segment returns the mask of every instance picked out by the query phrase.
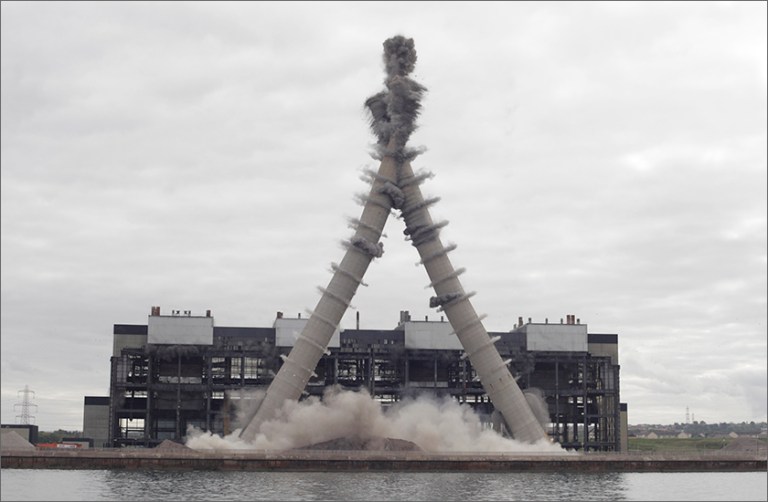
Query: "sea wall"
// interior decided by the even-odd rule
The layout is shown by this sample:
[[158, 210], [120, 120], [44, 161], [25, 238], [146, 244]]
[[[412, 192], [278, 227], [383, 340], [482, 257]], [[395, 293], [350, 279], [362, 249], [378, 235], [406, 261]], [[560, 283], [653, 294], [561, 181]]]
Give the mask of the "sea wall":
[[439, 472], [457, 471], [472, 472], [729, 472], [764, 471], [768, 468], [766, 456], [751, 455], [701, 454], [676, 455], [606, 454], [541, 455], [521, 454], [441, 454], [418, 452], [314, 451], [275, 452], [271, 451], [196, 451], [192, 450], [156, 451], [149, 449], [87, 449], [67, 451], [5, 451], [0, 458], [2, 468], [41, 469], [130, 469], [264, 471], [318, 471], [329, 472], [384, 471]]

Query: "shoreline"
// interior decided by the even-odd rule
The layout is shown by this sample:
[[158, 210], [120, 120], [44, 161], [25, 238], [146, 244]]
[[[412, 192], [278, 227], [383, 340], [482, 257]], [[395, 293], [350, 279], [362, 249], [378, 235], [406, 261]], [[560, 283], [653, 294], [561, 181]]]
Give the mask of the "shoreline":
[[42, 450], [4, 451], [0, 457], [0, 467], [4, 469], [115, 469], [133, 470], [142, 469], [175, 470], [325, 472], [405, 471], [418, 472], [639, 472], [737, 472], [768, 471], [768, 458], [764, 455], [748, 453], [591, 453], [583, 454], [481, 453], [440, 453], [389, 451], [332, 451], [302, 450], [279, 451], [175, 449], [171, 451], [125, 448], [120, 449]]

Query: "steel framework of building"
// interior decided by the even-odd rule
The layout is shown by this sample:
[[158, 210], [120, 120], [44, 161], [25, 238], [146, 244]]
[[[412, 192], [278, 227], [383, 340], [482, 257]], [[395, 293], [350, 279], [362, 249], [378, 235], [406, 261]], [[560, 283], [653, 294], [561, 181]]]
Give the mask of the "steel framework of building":
[[[113, 332], [123, 338], [122, 347], [111, 359], [108, 446], [154, 446], [166, 439], [183, 440], [190, 425], [218, 434], [229, 434], [237, 427], [235, 401], [242, 398], [243, 391], [268, 388], [291, 348], [276, 346], [275, 328], [215, 327], [211, 345], [179, 345], [147, 343], [147, 326], [116, 324]], [[567, 448], [576, 450], [619, 451], [621, 442], [617, 334], [588, 334], [588, 351], [529, 350], [526, 333], [529, 323], [508, 332], [494, 332], [497, 348], [524, 391], [538, 389], [547, 404], [549, 417], [546, 431], [550, 438]], [[491, 424], [494, 407], [462, 350], [406, 349], [404, 330], [399, 326], [391, 330], [348, 329], [340, 332], [340, 343], [321, 358], [306, 388], [307, 395], [321, 395], [327, 386], [336, 385], [348, 390], [365, 389], [384, 405], [424, 392], [450, 396], [469, 406]]]

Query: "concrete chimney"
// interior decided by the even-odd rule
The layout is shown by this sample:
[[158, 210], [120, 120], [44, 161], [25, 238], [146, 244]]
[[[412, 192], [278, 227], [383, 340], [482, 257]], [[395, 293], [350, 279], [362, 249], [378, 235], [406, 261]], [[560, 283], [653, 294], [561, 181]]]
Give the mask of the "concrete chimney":
[[[378, 172], [371, 177], [371, 193], [365, 200], [360, 222], [339, 266], [335, 267], [334, 275], [299, 338], [309, 342], [294, 345], [266, 392], [258, 409], [239, 436], [247, 442], [253, 441], [263, 423], [274, 418], [279, 408], [289, 399], [298, 401], [346, 309], [373, 258], [379, 258], [383, 251], [380, 241], [385, 224], [393, 209], [404, 209], [402, 216], [412, 244], [417, 250], [440, 305], [457, 336], [489, 399], [501, 414], [515, 440], [530, 443], [548, 440], [548, 436], [482, 324], [458, 278], [460, 270], [455, 269], [446, 254], [453, 248], [443, 246], [437, 231], [448, 222], [434, 223], [418, 182], [399, 183], [395, 186], [385, 180], [418, 180], [404, 146], [415, 125], [415, 118], [423, 88], [418, 84], [404, 77], [412, 71], [416, 56], [412, 40], [397, 36], [384, 41], [388, 91], [379, 93], [365, 101], [373, 116], [372, 128], [379, 141], [381, 160]], [[388, 113], [390, 108], [398, 111], [398, 119], [390, 124]]]

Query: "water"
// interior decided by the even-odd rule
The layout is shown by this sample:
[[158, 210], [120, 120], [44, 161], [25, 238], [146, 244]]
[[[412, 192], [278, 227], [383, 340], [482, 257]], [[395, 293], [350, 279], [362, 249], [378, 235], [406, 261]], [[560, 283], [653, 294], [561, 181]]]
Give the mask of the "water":
[[768, 499], [768, 472], [731, 473], [721, 472], [689, 473], [601, 473], [597, 474], [519, 473], [417, 473], [397, 472], [383, 473], [277, 472], [151, 471], [4, 469], [0, 472], [0, 501], [64, 501], [115, 501], [228, 500], [311, 501], [365, 500], [420, 501], [524, 500], [529, 501], [577, 500], [648, 501], [660, 500], [721, 501], [747, 501]]

